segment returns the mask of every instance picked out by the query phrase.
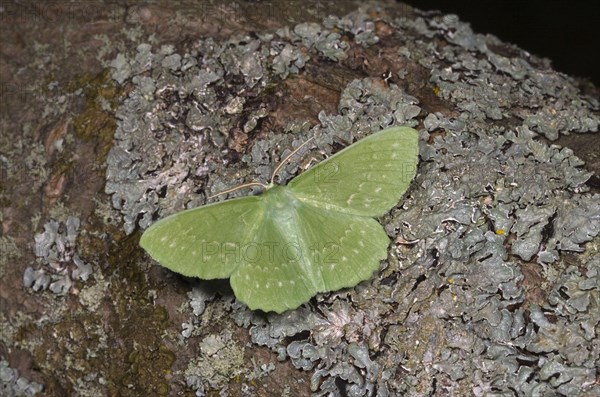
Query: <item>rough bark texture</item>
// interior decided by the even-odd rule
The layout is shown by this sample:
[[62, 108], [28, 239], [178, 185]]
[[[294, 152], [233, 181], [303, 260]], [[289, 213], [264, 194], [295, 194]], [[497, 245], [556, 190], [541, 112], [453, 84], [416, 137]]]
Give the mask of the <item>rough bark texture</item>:
[[[2, 15], [0, 181], [2, 236], [0, 242], [0, 381], [6, 395], [31, 395], [43, 385], [42, 395], [217, 395], [224, 389], [232, 396], [383, 395], [483, 395], [517, 389], [520, 396], [535, 389], [569, 396], [576, 384], [582, 396], [599, 392], [594, 365], [599, 365], [598, 322], [598, 195], [598, 89], [553, 72], [548, 63], [496, 39], [474, 34], [452, 17], [421, 13], [390, 1], [325, 27], [341, 36], [320, 41], [310, 34], [326, 30], [309, 24], [294, 32], [294, 26], [356, 11], [360, 2], [320, 3], [311, 8], [294, 2], [238, 2], [236, 6], [191, 2], [134, 5], [56, 2], [44, 5], [33, 3], [6, 4]], [[265, 175], [293, 141], [321, 134], [316, 157], [331, 153], [360, 135], [392, 123], [410, 123], [422, 132], [420, 175], [405, 205], [381, 221], [396, 244], [376, 280], [351, 290], [314, 299], [295, 315], [280, 318], [250, 312], [234, 301], [226, 283], [201, 283], [183, 279], [151, 263], [138, 246], [140, 226], [191, 203], [203, 204], [207, 192]], [[233, 114], [222, 134], [183, 125], [181, 146], [190, 144], [189, 131], [196, 131], [205, 145], [197, 149], [209, 172], [184, 178], [171, 171], [175, 182], [164, 186], [154, 180], [156, 202], [135, 213], [126, 185], [157, 172], [140, 173], [130, 180], [106, 176], [117, 169], [113, 150], [128, 139], [119, 123], [130, 109], [122, 103], [145, 89], [135, 75], [159, 80], [175, 54], [193, 53], [207, 61], [210, 37], [218, 45], [237, 36], [228, 47], [240, 48], [253, 40], [268, 50], [266, 33], [288, 26], [290, 30], [274, 53], [256, 51], [256, 62], [271, 61], [288, 41], [301, 50], [278, 73], [270, 71], [244, 82], [255, 69], [230, 61], [243, 71], [226, 81], [232, 92], [217, 92], [213, 106], [244, 91], [243, 112]], [[123, 65], [132, 65], [141, 43], [148, 43], [160, 66], [125, 73]], [[131, 134], [131, 151], [162, 161], [174, 152], [139, 149], [147, 136]], [[34, 249], [51, 235], [68, 244], [56, 259]], [[454, 371], [465, 365], [495, 368], [479, 377]], [[347, 43], [342, 57], [321, 46], [335, 42]], [[498, 346], [527, 344], [521, 356]], [[560, 151], [550, 144], [566, 146], [587, 163], [583, 167], [570, 152]], [[445, 207], [427, 201], [437, 195], [448, 199]], [[180, 101], [166, 96], [159, 99], [169, 108]], [[522, 383], [499, 381], [506, 371]], [[490, 155], [489, 169], [476, 161]], [[113, 197], [104, 193], [107, 182], [113, 185]], [[121, 53], [129, 63], [114, 62]], [[183, 156], [184, 167], [196, 160]], [[269, 73], [278, 75], [261, 86]]]

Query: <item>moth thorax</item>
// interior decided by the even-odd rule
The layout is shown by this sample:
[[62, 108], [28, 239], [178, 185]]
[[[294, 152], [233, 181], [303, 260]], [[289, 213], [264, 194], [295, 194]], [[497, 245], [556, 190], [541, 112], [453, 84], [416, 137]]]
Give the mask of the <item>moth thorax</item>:
[[265, 198], [270, 212], [274, 215], [284, 216], [300, 204], [298, 200], [287, 186], [275, 185], [264, 193]]

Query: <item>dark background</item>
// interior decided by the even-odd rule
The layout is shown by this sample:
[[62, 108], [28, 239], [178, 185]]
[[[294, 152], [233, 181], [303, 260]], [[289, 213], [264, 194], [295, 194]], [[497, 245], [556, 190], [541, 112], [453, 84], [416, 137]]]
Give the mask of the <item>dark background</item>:
[[403, 2], [425, 11], [439, 10], [446, 14], [450, 13], [458, 15], [461, 21], [470, 23], [475, 33], [492, 33], [503, 41], [512, 43], [533, 54], [551, 59], [554, 69], [574, 77], [588, 78], [600, 88], [600, 1], [596, 0], [587, 1], [583, 0], [545, 0], [513, 1], [515, 0], [477, 1], [426, 0], [406, 0]]

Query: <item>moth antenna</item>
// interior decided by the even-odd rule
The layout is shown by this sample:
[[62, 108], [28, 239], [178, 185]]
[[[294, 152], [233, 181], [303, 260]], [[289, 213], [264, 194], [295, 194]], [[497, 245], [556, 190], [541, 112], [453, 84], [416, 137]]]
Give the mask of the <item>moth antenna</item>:
[[253, 182], [244, 184], [238, 186], [207, 197], [207, 199], [210, 199], [214, 198], [223, 194], [227, 194], [240, 189], [252, 186], [260, 186], [266, 189], [268, 187], [267, 186], [261, 183], [257, 182]]
[[282, 161], [280, 163], [276, 168], [273, 173], [270, 182], [272, 184], [274, 183], [274, 179], [278, 172], [286, 163], [289, 159], [312, 140], [315, 138], [313, 136], [303, 143], [291, 153]]

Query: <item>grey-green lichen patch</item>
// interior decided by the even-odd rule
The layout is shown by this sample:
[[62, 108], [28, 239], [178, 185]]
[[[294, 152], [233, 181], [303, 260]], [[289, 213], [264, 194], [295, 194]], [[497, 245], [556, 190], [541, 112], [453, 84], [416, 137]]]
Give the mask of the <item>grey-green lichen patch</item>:
[[[294, 367], [311, 373], [310, 388], [314, 396], [477, 395], [592, 395], [599, 391], [595, 371], [599, 364], [598, 327], [598, 253], [584, 257], [597, 244], [600, 219], [600, 195], [590, 194], [586, 182], [591, 175], [570, 149], [544, 143], [540, 136], [553, 140], [561, 134], [598, 132], [599, 100], [582, 95], [573, 79], [553, 72], [545, 62], [489, 36], [477, 34], [454, 16], [373, 21], [364, 10], [345, 17], [328, 17], [323, 24], [306, 23], [268, 35], [231, 38], [223, 43], [204, 38], [179, 54], [171, 47], [154, 48], [142, 43], [134, 55], [120, 54], [112, 65], [115, 81], [131, 83], [132, 90], [117, 112], [119, 119], [115, 145], [108, 156], [106, 192], [112, 195], [113, 205], [122, 214], [127, 234], [179, 209], [205, 204], [208, 195], [243, 182], [268, 179], [275, 164], [310, 137], [315, 140], [279, 173], [282, 182], [297, 174], [305, 165], [331, 155], [337, 148], [389, 125], [406, 124], [420, 128], [420, 173], [400, 206], [381, 220], [394, 242], [378, 276], [352, 289], [317, 296], [310, 304], [282, 315], [253, 313], [226, 294], [215, 294], [199, 282], [189, 295], [190, 316], [179, 330], [181, 343], [200, 343], [200, 352], [183, 371], [186, 383], [200, 395], [219, 387], [225, 394], [237, 373], [250, 379], [253, 373], [243, 369], [243, 350], [228, 329], [206, 332], [215, 309], [230, 315], [239, 326], [249, 330], [251, 343], [271, 350], [278, 361], [289, 361]], [[408, 65], [428, 75], [424, 87], [410, 91], [412, 75], [396, 69], [388, 81], [376, 75], [353, 79], [342, 87], [336, 113], [319, 112], [316, 126], [299, 119], [286, 124], [283, 131], [270, 131], [264, 126], [274, 106], [269, 98], [280, 81], [302, 72], [307, 62], [324, 58], [343, 67], [353, 45], [378, 47], [383, 42], [375, 33], [375, 22], [385, 23], [396, 32], [386, 38], [398, 49], [391, 65]], [[529, 287], [537, 278], [544, 280], [539, 288], [547, 294], [533, 301]], [[575, 255], [579, 263], [574, 267], [564, 257]], [[437, 98], [433, 107], [423, 91]]]
[[36, 291], [42, 291], [47, 289], [58, 295], [65, 295], [69, 293], [74, 284], [75, 280], [87, 281], [93, 270], [91, 264], [85, 263], [79, 256], [76, 250], [76, 242], [79, 232], [80, 222], [79, 218], [71, 216], [63, 223], [52, 220], [44, 225], [44, 232], [35, 235], [35, 243], [34, 250], [38, 264], [35, 268], [31, 266], [27, 267], [23, 276], [23, 285]]
[[207, 335], [200, 343], [200, 356], [192, 359], [184, 373], [185, 378], [188, 386], [196, 390], [196, 395], [205, 395], [204, 393], [209, 390], [219, 390], [225, 387], [228, 382], [233, 378], [241, 374], [244, 362], [244, 347], [239, 345], [232, 339], [232, 335], [226, 330], [218, 334]]
[[85, 286], [80, 290], [79, 295], [79, 299], [82, 304], [87, 307], [88, 310], [95, 313], [101, 303], [104, 296], [105, 296], [109, 286], [102, 273], [99, 272], [94, 275], [95, 280], [94, 284], [89, 286]]
[[324, 18], [322, 25], [329, 29], [339, 29], [352, 35], [355, 42], [365, 48], [376, 44], [379, 42], [379, 38], [376, 34], [375, 27], [375, 21], [371, 18], [362, 10], [349, 13], [345, 16], [341, 17], [330, 15]]
[[[47, 159], [44, 147], [41, 143], [37, 142], [26, 143], [17, 139], [17, 141], [8, 143], [6, 145], [2, 142], [4, 148], [11, 148], [11, 153], [22, 153], [22, 162], [16, 162], [12, 163], [7, 160], [7, 186], [10, 182], [10, 178], [18, 180], [23, 177], [23, 170], [27, 170], [27, 174], [30, 179], [31, 188], [35, 190], [39, 189], [47, 180], [49, 176], [49, 170], [47, 166]], [[29, 130], [30, 125], [23, 125], [23, 130]], [[23, 133], [28, 135], [28, 131]]]
[[281, 29], [277, 31], [278, 36], [300, 43], [305, 47], [333, 61], [338, 61], [347, 57], [346, 52], [348, 48], [348, 44], [341, 40], [341, 34], [333, 32], [317, 23], [302, 23], [297, 25], [291, 30], [287, 27]]
[[272, 68], [275, 73], [281, 76], [282, 79], [287, 78], [290, 73], [298, 73], [304, 66], [306, 62], [310, 59], [308, 55], [305, 54], [297, 48], [288, 43], [284, 43], [278, 55], [273, 58], [273, 63]]
[[19, 370], [10, 367], [8, 363], [4, 358], [0, 357], [0, 394], [5, 397], [26, 397], [38, 395], [43, 391], [43, 385], [29, 380], [23, 377], [19, 376]]
[[20, 258], [22, 254], [21, 250], [17, 246], [14, 240], [11, 236], [0, 236], [0, 278], [3, 276], [6, 266], [8, 266], [11, 261]]
[[[396, 21], [400, 29], [413, 29], [428, 37], [439, 37], [448, 41], [443, 45], [426, 47], [426, 56], [418, 61], [432, 69], [430, 79], [439, 89], [438, 95], [454, 104], [456, 108], [479, 120], [500, 120], [515, 117], [522, 121], [523, 126], [552, 140], [557, 139], [560, 133], [567, 134], [571, 132], [597, 132], [600, 121], [597, 111], [600, 105], [597, 98], [582, 96], [573, 80], [550, 69], [540, 60], [515, 47], [507, 45], [490, 35], [474, 34], [469, 26], [455, 18], [445, 18], [429, 20], [418, 18], [414, 20], [403, 18]], [[498, 53], [498, 49], [515, 53], [511, 58]], [[403, 51], [411, 56], [411, 48]], [[413, 49], [421, 54], [423, 48]]]

